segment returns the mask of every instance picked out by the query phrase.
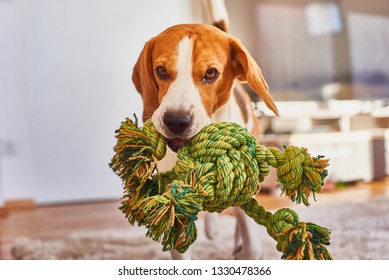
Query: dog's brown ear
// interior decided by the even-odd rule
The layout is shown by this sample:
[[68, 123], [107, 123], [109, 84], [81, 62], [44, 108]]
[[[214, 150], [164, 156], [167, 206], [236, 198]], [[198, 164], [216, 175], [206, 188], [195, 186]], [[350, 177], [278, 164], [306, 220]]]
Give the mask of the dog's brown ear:
[[232, 61], [234, 70], [234, 74], [236, 78], [240, 81], [244, 82], [248, 82], [249, 86], [261, 97], [269, 109], [273, 111], [279, 117], [279, 112], [274, 102], [269, 93], [268, 86], [263, 76], [260, 68], [240, 41], [236, 39], [231, 37], [230, 46], [231, 44], [232, 57]]
[[142, 118], [144, 122], [151, 117], [153, 113], [158, 107], [158, 90], [156, 82], [154, 77], [152, 61], [152, 56], [151, 56], [154, 44], [152, 40], [149, 40], [145, 45], [133, 69], [132, 79], [137, 91], [139, 92], [142, 97], [143, 103], [143, 114]]

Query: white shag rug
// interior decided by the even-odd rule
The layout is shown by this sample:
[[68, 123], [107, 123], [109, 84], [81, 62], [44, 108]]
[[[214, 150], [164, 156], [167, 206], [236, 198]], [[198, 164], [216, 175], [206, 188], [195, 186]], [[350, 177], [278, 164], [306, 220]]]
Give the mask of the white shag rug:
[[[355, 259], [389, 259], [389, 198], [379, 197], [363, 203], [331, 205], [327, 207], [319, 206], [308, 208], [300, 208], [296, 209], [301, 221], [313, 222], [325, 227], [332, 229], [330, 251], [335, 259], [344, 259], [348, 260]], [[77, 232], [63, 239], [48, 240], [32, 239], [25, 237], [17, 239], [12, 248], [12, 253], [16, 259], [145, 259], [170, 259], [170, 253], [161, 251], [161, 245], [144, 237], [145, 230], [136, 226], [129, 226], [129, 230], [123, 231]], [[232, 259], [233, 236], [235, 225], [235, 218], [221, 214], [218, 223], [221, 229], [212, 241], [205, 238], [203, 220], [199, 218], [198, 227], [198, 238], [192, 246], [192, 259]], [[262, 234], [263, 259], [280, 259], [281, 254], [275, 248], [275, 241], [269, 237], [263, 227], [258, 227]]]

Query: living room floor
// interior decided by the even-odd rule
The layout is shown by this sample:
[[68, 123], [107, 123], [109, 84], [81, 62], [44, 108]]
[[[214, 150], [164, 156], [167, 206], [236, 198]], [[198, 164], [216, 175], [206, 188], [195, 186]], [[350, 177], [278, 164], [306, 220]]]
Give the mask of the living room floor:
[[[0, 218], [0, 259], [13, 259], [11, 252], [11, 248], [14, 240], [19, 237], [26, 236], [33, 238], [49, 239], [63, 237], [75, 231], [108, 230], [106, 229], [124, 230], [128, 228], [128, 224], [125, 220], [122, 213], [118, 209], [119, 201], [103, 201], [98, 202], [79, 204], [56, 205], [42, 206], [27, 210], [12, 211], [7, 213], [5, 217]], [[326, 204], [346, 202], [363, 202], [373, 197], [382, 195], [389, 196], [389, 176], [381, 180], [368, 183], [360, 182], [324, 192], [316, 196], [316, 202], [311, 202], [311, 207], [314, 207]], [[294, 204], [285, 197], [279, 195], [279, 190], [272, 193], [262, 193], [257, 196], [260, 203], [267, 209], [277, 209], [283, 207], [290, 207]], [[227, 209], [223, 214], [231, 214]]]

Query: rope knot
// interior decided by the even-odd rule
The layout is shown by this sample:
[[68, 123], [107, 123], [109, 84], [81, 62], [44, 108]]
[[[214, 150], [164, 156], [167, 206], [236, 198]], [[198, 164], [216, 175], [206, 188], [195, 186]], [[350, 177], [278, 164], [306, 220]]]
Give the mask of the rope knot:
[[328, 166], [328, 159], [323, 159], [322, 155], [315, 158], [311, 157], [306, 148], [302, 148], [294, 146], [287, 146], [284, 152], [282, 152], [275, 148], [269, 148], [270, 153], [266, 154], [268, 155], [267, 159], [268, 163], [277, 169], [277, 176], [279, 181], [282, 185], [282, 193], [291, 198], [291, 200], [297, 203], [302, 203], [307, 206], [310, 206], [308, 199], [311, 194], [311, 192], [315, 200], [315, 193], [321, 192], [321, 188], [324, 184], [324, 179], [327, 175], [326, 167]]
[[188, 144], [180, 149], [177, 154], [178, 160], [177, 164], [174, 170], [178, 174], [190, 174], [190, 178], [187, 178], [187, 182], [191, 182], [191, 186], [208, 194], [203, 206], [204, 210], [212, 212], [220, 212], [231, 206], [239, 206], [241, 203], [259, 192], [259, 178], [255, 174], [259, 173], [257, 162], [255, 160], [256, 147], [258, 144], [255, 138], [247, 132], [247, 130], [236, 124], [224, 122], [219, 122], [206, 127], [190, 140]]

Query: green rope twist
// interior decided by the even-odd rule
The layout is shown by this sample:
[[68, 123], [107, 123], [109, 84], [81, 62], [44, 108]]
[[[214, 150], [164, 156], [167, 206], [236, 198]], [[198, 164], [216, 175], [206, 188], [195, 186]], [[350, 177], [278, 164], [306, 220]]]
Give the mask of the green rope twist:
[[164, 251], [174, 249], [184, 253], [197, 238], [196, 220], [200, 211], [219, 212], [231, 206], [237, 206], [243, 209], [245, 213], [267, 229], [268, 234], [277, 241], [277, 249], [283, 253], [283, 259], [333, 259], [326, 247], [329, 243], [330, 230], [312, 223], [300, 222], [296, 213], [288, 208], [278, 210], [274, 215], [263, 208], [253, 196], [260, 191], [260, 184], [269, 173], [270, 166], [277, 168], [277, 175], [284, 194], [297, 203], [309, 204], [308, 197], [320, 191], [327, 173], [328, 160], [320, 156], [316, 158], [311, 157], [305, 148], [290, 146], [283, 151], [273, 147], [269, 148], [259, 145], [256, 139], [248, 131], [237, 124], [225, 122], [212, 124], [204, 128], [177, 152], [177, 164], [170, 172], [158, 173], [156, 163], [166, 155], [166, 140], [155, 128], [150, 119], [141, 129], [136, 121], [134, 122], [127, 118], [116, 132], [117, 143], [114, 149], [115, 153], [109, 166], [123, 181], [124, 194], [120, 209], [131, 224], [136, 224], [147, 227], [146, 236], [161, 243]]

